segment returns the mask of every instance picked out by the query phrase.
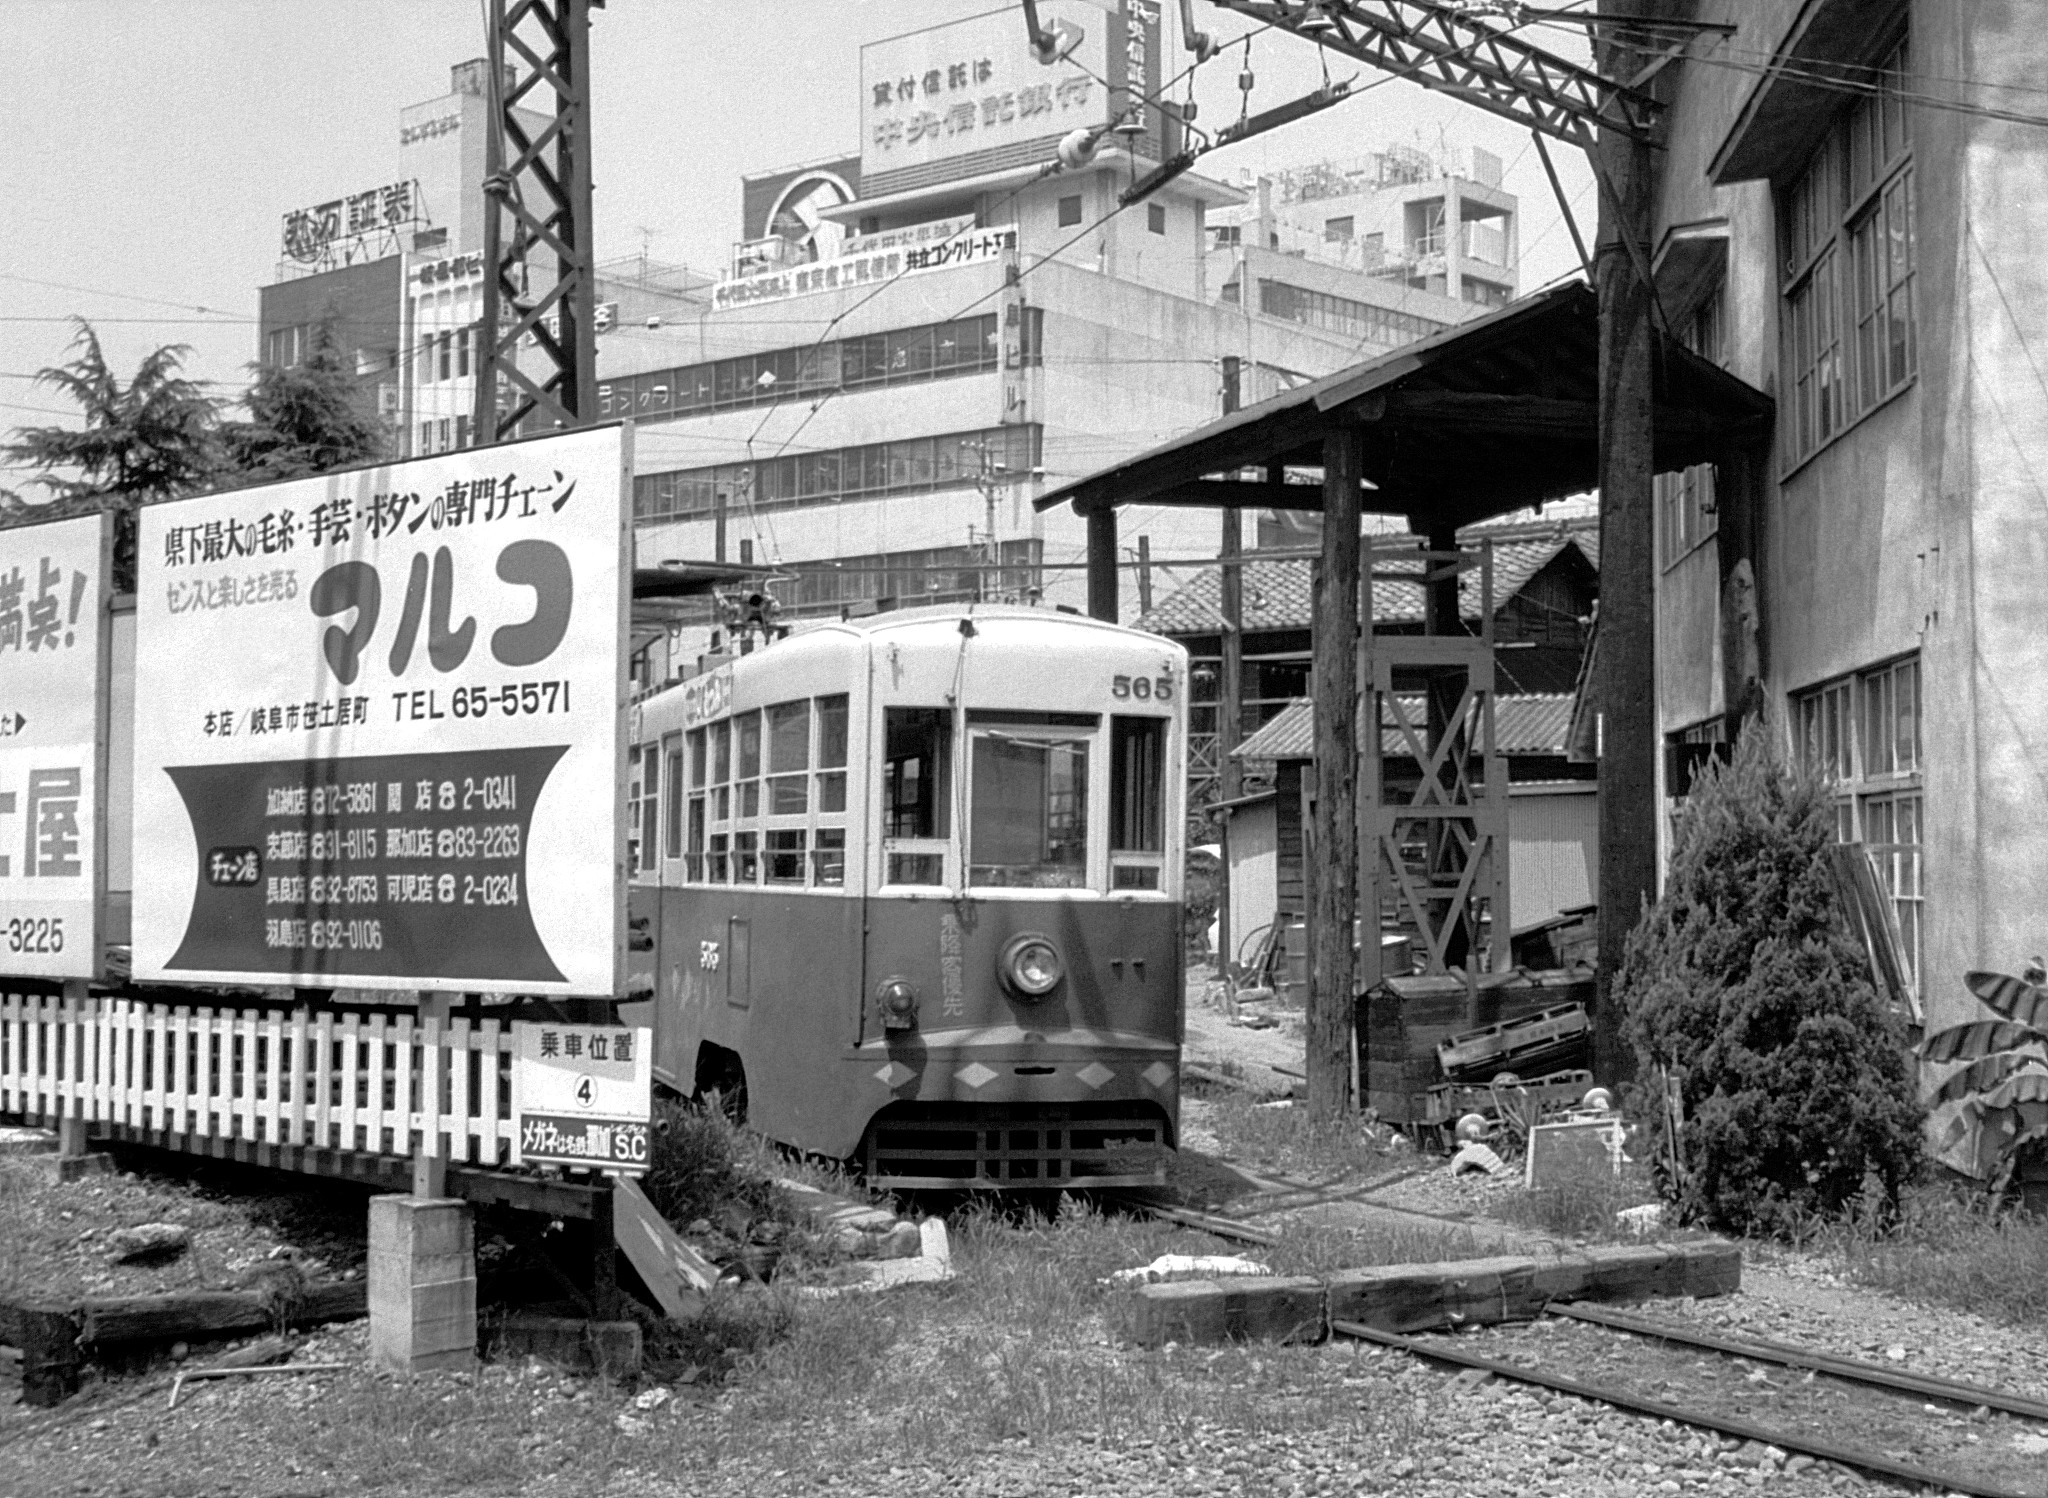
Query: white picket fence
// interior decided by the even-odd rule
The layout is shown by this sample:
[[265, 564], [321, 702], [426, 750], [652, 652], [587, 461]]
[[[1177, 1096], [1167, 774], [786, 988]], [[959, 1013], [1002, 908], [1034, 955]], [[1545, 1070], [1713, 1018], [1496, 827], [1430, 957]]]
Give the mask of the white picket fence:
[[0, 1113], [47, 1120], [71, 1116], [127, 1134], [184, 1136], [406, 1156], [420, 1152], [459, 1163], [502, 1165], [516, 1158], [511, 1099], [512, 1028], [498, 1020], [420, 1019], [411, 1013], [313, 1014], [306, 1009], [174, 1007], [117, 999], [0, 994]]

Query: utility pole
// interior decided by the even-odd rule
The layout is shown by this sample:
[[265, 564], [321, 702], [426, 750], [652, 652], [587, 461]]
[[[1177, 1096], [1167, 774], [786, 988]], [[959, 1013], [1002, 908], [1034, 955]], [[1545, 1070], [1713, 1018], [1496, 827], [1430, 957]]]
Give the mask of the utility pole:
[[[1653, 509], [1652, 288], [1645, 279], [1653, 217], [1654, 166], [1650, 144], [1602, 125], [1597, 135], [1592, 164], [1602, 180], [1594, 265], [1600, 313], [1599, 485], [1601, 526], [1601, 636], [1595, 694], [1603, 742], [1599, 762], [1599, 920], [1594, 1023], [1595, 1072], [1603, 1083], [1619, 1082], [1633, 1073], [1632, 1056], [1623, 1039], [1616, 983], [1628, 935], [1643, 903], [1656, 895], [1657, 729], [1655, 691]], [[1594, 36], [1595, 58], [1607, 78], [1631, 78], [1649, 61], [1624, 28]], [[1645, 0], [1600, 0], [1599, 15], [1626, 20], [1648, 12]]]
[[[595, 409], [589, 38], [591, 9], [605, 0], [486, 0], [489, 128], [486, 138], [483, 294], [474, 426], [480, 446], [519, 436], [523, 423], [542, 432], [589, 422]], [[552, 100], [552, 119], [534, 135], [522, 115]], [[542, 369], [536, 374], [520, 369], [519, 351], [529, 337]], [[529, 261], [533, 255], [555, 260], [552, 280], [538, 280]]]

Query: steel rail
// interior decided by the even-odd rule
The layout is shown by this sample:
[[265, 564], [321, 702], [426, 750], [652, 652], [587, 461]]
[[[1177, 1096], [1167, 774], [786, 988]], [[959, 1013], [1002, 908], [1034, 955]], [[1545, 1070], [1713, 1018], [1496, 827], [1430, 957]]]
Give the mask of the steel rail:
[[1918, 1375], [1779, 1342], [1722, 1337], [1693, 1331], [1591, 1305], [1554, 1303], [1545, 1308], [1549, 1313], [1652, 1338], [1787, 1367], [1815, 1370], [1849, 1381], [1863, 1383], [1970, 1407], [1985, 1407], [2041, 1421], [2048, 1421], [2048, 1403], [1977, 1385], [1930, 1375]]
[[1126, 1198], [1130, 1206], [1153, 1217], [1196, 1229], [1220, 1237], [1266, 1247], [1276, 1246], [1281, 1241], [1277, 1234], [1253, 1227], [1225, 1217], [1150, 1201], [1138, 1196]]
[[1940, 1473], [1815, 1438], [1770, 1429], [1739, 1418], [1684, 1408], [1622, 1389], [1593, 1383], [1380, 1330], [1359, 1323], [1332, 1320], [1332, 1332], [1402, 1351], [1423, 1359], [1486, 1372], [1625, 1410], [1748, 1440], [1903, 1481], [1979, 1498], [2039, 1498], [2030, 1494], [1952, 1474]]

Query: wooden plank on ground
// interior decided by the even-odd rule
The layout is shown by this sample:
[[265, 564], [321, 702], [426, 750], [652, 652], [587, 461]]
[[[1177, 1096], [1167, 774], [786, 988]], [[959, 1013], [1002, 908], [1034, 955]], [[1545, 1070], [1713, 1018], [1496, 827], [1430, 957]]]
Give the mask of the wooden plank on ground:
[[360, 1318], [367, 1314], [367, 1281], [359, 1280], [312, 1284], [286, 1302], [255, 1291], [215, 1291], [85, 1299], [78, 1310], [81, 1343], [102, 1346], [145, 1341], [171, 1341], [269, 1328], [280, 1321], [297, 1326]]
[[705, 1300], [718, 1279], [718, 1270], [685, 1242], [670, 1226], [631, 1177], [619, 1177], [613, 1188], [613, 1231], [617, 1243], [667, 1315], [675, 1321], [690, 1321], [702, 1312]]

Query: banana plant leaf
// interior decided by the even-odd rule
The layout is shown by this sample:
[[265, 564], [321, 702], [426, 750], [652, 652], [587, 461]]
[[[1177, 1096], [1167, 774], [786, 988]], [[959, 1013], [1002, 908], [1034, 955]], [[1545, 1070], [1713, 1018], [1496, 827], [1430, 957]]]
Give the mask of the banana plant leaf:
[[2048, 989], [2004, 974], [1974, 971], [1966, 973], [1965, 984], [1974, 996], [2004, 1018], [2039, 1029], [2048, 1030]]
[[2029, 1044], [2048, 1043], [2048, 1032], [2022, 1023], [1986, 1020], [1944, 1029], [1926, 1038], [1920, 1048], [1921, 1059], [1930, 1063], [1944, 1063], [1976, 1059]]
[[2048, 1062], [2035, 1051], [2007, 1051], [1980, 1058], [1950, 1076], [1926, 1096], [1926, 1106], [1933, 1107], [1962, 1100], [1973, 1094], [1986, 1093], [2017, 1072], [2033, 1068], [2048, 1076]]

